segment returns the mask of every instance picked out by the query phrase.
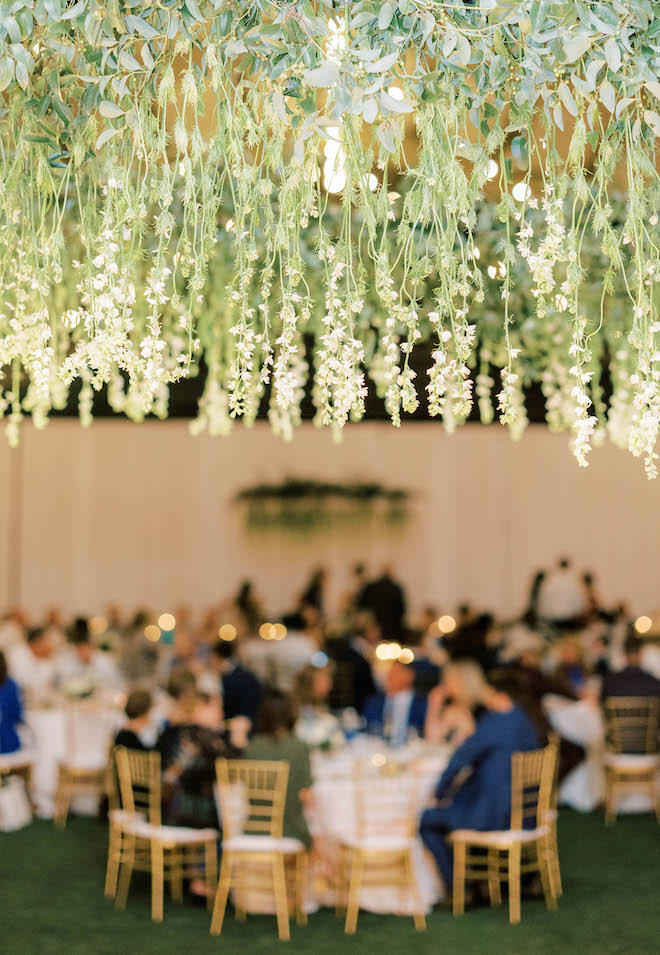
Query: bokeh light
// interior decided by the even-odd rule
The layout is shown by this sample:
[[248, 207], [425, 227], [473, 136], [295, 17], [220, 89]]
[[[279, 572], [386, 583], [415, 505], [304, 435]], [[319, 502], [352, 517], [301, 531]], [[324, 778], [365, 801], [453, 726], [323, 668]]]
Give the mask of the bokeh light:
[[159, 616], [158, 621], [158, 626], [162, 629], [160, 630], [171, 631], [175, 629], [176, 623], [175, 617], [169, 613], [164, 613]]
[[152, 642], [156, 642], [160, 640], [161, 634], [161, 630], [156, 624], [150, 624], [145, 627], [144, 631], [144, 635], [146, 639]]
[[229, 642], [233, 641], [236, 638], [237, 632], [236, 628], [232, 624], [226, 623], [219, 628], [218, 635], [222, 640]]
[[453, 632], [456, 628], [456, 622], [454, 618], [450, 615], [444, 615], [439, 618], [438, 623], [438, 627], [441, 632], [445, 634]]
[[645, 615], [641, 615], [643, 616], [638, 617], [634, 625], [637, 632], [641, 634], [646, 633], [651, 629], [652, 623], [651, 618]]

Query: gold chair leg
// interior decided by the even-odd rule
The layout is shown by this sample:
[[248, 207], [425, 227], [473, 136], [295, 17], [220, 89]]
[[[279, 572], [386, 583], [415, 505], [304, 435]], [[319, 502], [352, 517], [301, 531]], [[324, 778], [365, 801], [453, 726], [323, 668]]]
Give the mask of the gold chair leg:
[[232, 860], [230, 854], [223, 851], [221, 860], [220, 875], [214, 902], [210, 932], [213, 936], [221, 934], [231, 882]]
[[282, 854], [273, 854], [272, 863], [273, 879], [277, 917], [278, 933], [280, 940], [289, 940], [290, 936], [286, 881], [284, 865], [284, 858]]
[[111, 822], [109, 829], [109, 841], [105, 888], [105, 894], [108, 898], [116, 896], [120, 862], [122, 834], [120, 826], [116, 823]]
[[465, 843], [457, 842], [454, 846], [453, 880], [452, 899], [452, 910], [454, 917], [464, 913], [465, 901], [466, 864], [467, 848]]
[[488, 848], [488, 877], [489, 899], [491, 905], [501, 905], [502, 900], [499, 864], [500, 859], [499, 850], [495, 848]]
[[175, 902], [183, 902], [183, 855], [184, 851], [183, 847], [176, 847], [169, 850], [169, 854], [170, 871], [169, 876], [171, 897]]
[[520, 844], [515, 844], [509, 847], [508, 854], [509, 911], [511, 924], [516, 924], [520, 922], [521, 918], [521, 848]]
[[206, 843], [204, 848], [205, 858], [205, 875], [208, 894], [207, 897], [207, 910], [212, 910], [214, 897], [217, 887], [217, 842], [214, 840]]
[[423, 903], [421, 897], [417, 880], [415, 875], [412, 854], [412, 850], [406, 850], [404, 857], [404, 864], [408, 886], [412, 903], [414, 924], [417, 931], [422, 931], [427, 929]]
[[306, 904], [307, 890], [308, 857], [307, 852], [301, 852], [295, 857], [296, 901], [296, 923], [299, 925], [307, 925], [307, 920]]
[[608, 826], [615, 821], [616, 815], [616, 786], [613, 771], [607, 771], [606, 784], [605, 822]]
[[64, 767], [59, 767], [58, 781], [55, 799], [55, 806], [54, 823], [59, 828], [64, 828], [66, 824], [72, 795], [73, 783]]
[[364, 863], [363, 856], [360, 851], [353, 851], [350, 857], [351, 861], [349, 889], [347, 907], [345, 929], [345, 934], [354, 934], [356, 930], [358, 917], [360, 893], [362, 883]]
[[131, 877], [134, 865], [135, 855], [135, 836], [127, 835], [125, 838], [125, 843], [123, 857], [121, 861], [117, 891], [115, 899], [115, 904], [118, 909], [125, 909], [127, 900]]
[[549, 911], [555, 911], [557, 907], [555, 888], [553, 883], [550, 836], [537, 844], [537, 851], [539, 871], [541, 879], [546, 906]]
[[164, 873], [164, 852], [163, 845], [157, 840], [151, 840], [151, 874], [152, 896], [152, 921], [162, 921], [163, 917]]
[[336, 878], [335, 911], [336, 917], [345, 917], [347, 902], [346, 850], [340, 845], [337, 867]]

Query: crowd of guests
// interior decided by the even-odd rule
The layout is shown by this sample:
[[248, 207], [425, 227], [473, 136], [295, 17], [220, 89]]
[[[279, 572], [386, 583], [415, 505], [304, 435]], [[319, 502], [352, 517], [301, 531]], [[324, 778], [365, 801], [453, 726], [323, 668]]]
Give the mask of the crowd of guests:
[[[550, 729], [543, 702], [549, 695], [598, 704], [601, 698], [616, 696], [660, 696], [660, 686], [624, 608], [603, 609], [591, 574], [578, 574], [566, 559], [534, 579], [526, 612], [517, 620], [500, 623], [464, 604], [453, 618], [430, 607], [410, 626], [404, 592], [389, 566], [369, 580], [362, 565], [354, 567], [354, 586], [336, 618], [329, 619], [326, 603], [326, 572], [319, 568], [304, 587], [296, 607], [276, 623], [268, 620], [253, 586], [246, 582], [232, 600], [207, 612], [195, 629], [188, 608], [177, 608], [166, 630], [141, 611], [127, 624], [113, 607], [102, 621], [78, 618], [65, 631], [55, 610], [41, 626], [30, 627], [18, 611], [6, 616], [0, 631], [0, 695], [0, 754], [18, 749], [22, 708], [53, 692], [86, 692], [86, 687], [123, 690], [126, 694], [125, 722], [115, 742], [130, 748], [157, 749], [161, 756], [164, 823], [197, 827], [218, 825], [213, 790], [215, 761], [219, 756], [285, 760], [291, 764], [283, 834], [312, 843], [304, 812], [313, 798], [309, 747], [332, 748], [359, 731], [380, 736], [396, 747], [418, 737], [432, 744], [450, 744], [454, 752], [436, 790], [437, 803], [423, 813], [420, 832], [449, 887], [451, 883], [451, 849], [446, 834], [457, 828], [497, 829], [509, 826], [511, 754], [545, 745]], [[576, 742], [560, 738], [560, 780], [577, 767], [586, 754]]]

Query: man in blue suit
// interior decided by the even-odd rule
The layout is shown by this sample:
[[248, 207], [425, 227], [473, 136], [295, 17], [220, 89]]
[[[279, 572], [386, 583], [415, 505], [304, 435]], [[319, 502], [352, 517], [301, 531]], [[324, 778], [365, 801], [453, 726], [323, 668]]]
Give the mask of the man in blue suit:
[[364, 716], [369, 731], [383, 734], [393, 746], [406, 744], [411, 728], [421, 737], [424, 735], [427, 705], [426, 699], [415, 694], [413, 690], [415, 671], [411, 665], [395, 660], [388, 673], [386, 683], [386, 693], [375, 694], [366, 701], [364, 709]]
[[[447, 667], [445, 682], [448, 695], [456, 702], [465, 704], [478, 712], [475, 731], [455, 752], [437, 785], [435, 793], [438, 804], [422, 813], [420, 832], [423, 843], [434, 857], [447, 888], [451, 889], [453, 878], [453, 852], [446, 835], [459, 828], [486, 831], [507, 829], [510, 825], [511, 801], [511, 759], [514, 752], [535, 750], [540, 744], [536, 730], [524, 711], [515, 705], [508, 695], [489, 686], [478, 666], [470, 661]], [[457, 776], [470, 775], [456, 786]]]

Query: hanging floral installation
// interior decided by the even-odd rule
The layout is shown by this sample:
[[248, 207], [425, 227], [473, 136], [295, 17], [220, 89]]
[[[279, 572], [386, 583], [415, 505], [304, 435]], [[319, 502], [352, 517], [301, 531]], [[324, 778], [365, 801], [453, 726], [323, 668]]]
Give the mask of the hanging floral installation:
[[[592, 443], [608, 434], [656, 472], [654, 447], [660, 422], [660, 354], [657, 285], [660, 278], [660, 179], [656, 166], [656, 137], [660, 135], [660, 21], [658, 0], [521, 0], [386, 0], [291, 0], [3, 0], [0, 5], [0, 409], [14, 444], [25, 413], [42, 426], [78, 379], [80, 420], [90, 421], [93, 392], [107, 386], [111, 407], [134, 418], [167, 414], [168, 386], [206, 366], [206, 385], [193, 431], [227, 432], [237, 417], [253, 422], [264, 394], [269, 394], [271, 426], [287, 437], [300, 419], [300, 403], [309, 377], [318, 423], [338, 429], [363, 415], [367, 388], [376, 388], [397, 426], [426, 389], [429, 410], [451, 430], [467, 419], [475, 399], [486, 423], [493, 417], [494, 368], [500, 369], [495, 397], [500, 420], [518, 437], [526, 425], [523, 385], [541, 383], [551, 428], [571, 431], [574, 455], [585, 466]], [[434, 341], [427, 381], [415, 381], [409, 357], [417, 342]], [[601, 384], [604, 368], [612, 381], [612, 398], [605, 401]], [[308, 367], [303, 337], [313, 339], [313, 367]]]

